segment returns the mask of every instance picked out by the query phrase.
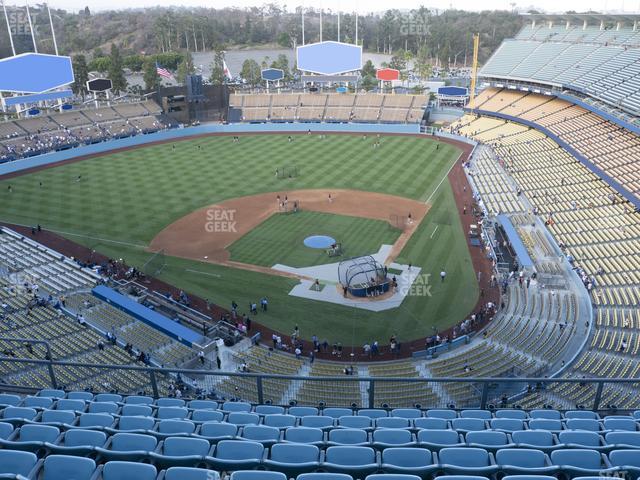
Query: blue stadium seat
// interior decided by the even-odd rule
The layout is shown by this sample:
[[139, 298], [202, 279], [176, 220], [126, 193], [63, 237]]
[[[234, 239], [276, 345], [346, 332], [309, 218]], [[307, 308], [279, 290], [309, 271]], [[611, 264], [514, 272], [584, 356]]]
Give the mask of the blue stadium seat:
[[635, 480], [640, 477], [640, 449], [637, 450], [626, 449], [622, 450], [614, 450], [609, 453], [609, 460], [613, 468], [617, 466], [620, 470], [625, 472], [627, 478], [631, 478]]
[[325, 460], [320, 466], [330, 472], [341, 473], [348, 473], [361, 478], [365, 475], [375, 472], [378, 468], [379, 463], [375, 452], [371, 447], [355, 446], [331, 446], [326, 449], [325, 456]]
[[309, 473], [298, 475], [297, 480], [353, 480], [353, 476], [346, 474], [335, 473], [321, 472], [315, 473]]
[[147, 458], [150, 452], [153, 452], [157, 446], [157, 441], [154, 436], [141, 434], [129, 433], [117, 433], [109, 438], [104, 448], [97, 448], [96, 450], [100, 456], [110, 460], [120, 460], [133, 462], [143, 460]]
[[150, 457], [153, 463], [164, 468], [175, 466], [196, 467], [205, 465], [205, 459], [211, 452], [212, 448], [210, 444], [207, 440], [198, 438], [170, 437], [163, 441], [160, 445], [157, 451], [150, 453]]
[[188, 417], [189, 412], [186, 407], [158, 407], [156, 414], [156, 418], [161, 420], [168, 419], [184, 419]]
[[[394, 474], [392, 473], [386, 474], [372, 474], [367, 476], [365, 480], [418, 480], [421, 478], [417, 475], [403, 474]], [[482, 479], [485, 480], [487, 479]]]
[[368, 435], [365, 430], [357, 429], [346, 429], [334, 429], [329, 431], [327, 445], [357, 445], [364, 446], [369, 444]]
[[605, 438], [607, 445], [615, 445], [616, 448], [631, 448], [635, 449], [640, 448], [640, 432], [615, 431], [606, 433]]
[[511, 419], [526, 420], [528, 417], [526, 412], [522, 410], [514, 409], [500, 409], [495, 412], [495, 418], [504, 419]]
[[73, 455], [78, 456], [85, 456], [95, 451], [97, 447], [104, 448], [107, 438], [106, 432], [95, 430], [71, 429], [63, 433], [65, 434], [54, 444], [48, 445], [49, 449], [53, 451], [57, 454]]
[[40, 478], [43, 480], [90, 480], [93, 476], [96, 469], [96, 464], [93, 459], [76, 456], [66, 455], [50, 455], [45, 458], [43, 466], [43, 473]]
[[228, 401], [223, 403], [221, 409], [226, 412], [251, 412], [251, 404], [244, 402], [238, 402]]
[[534, 409], [529, 412], [529, 419], [541, 419], [558, 420], [562, 420], [562, 415], [558, 410], [550, 409]]
[[288, 412], [290, 414], [298, 417], [311, 416], [315, 416], [319, 415], [319, 409], [314, 407], [292, 406], [294, 407], [289, 407]]
[[371, 418], [373, 420], [380, 418], [387, 417], [389, 413], [385, 410], [381, 409], [361, 409], [356, 412], [357, 416], [362, 416]]
[[420, 430], [417, 434], [417, 440], [419, 445], [434, 451], [437, 451], [443, 448], [450, 447], [461, 447], [465, 445], [461, 441], [459, 433], [453, 430]]
[[533, 448], [547, 452], [560, 447], [554, 442], [554, 436], [551, 432], [545, 431], [540, 431], [526, 430], [524, 431], [516, 431], [511, 434], [512, 440], [516, 447], [523, 448]]
[[255, 413], [262, 415], [284, 415], [285, 411], [284, 407], [275, 405], [259, 405], [254, 408]]
[[318, 416], [308, 415], [302, 417], [300, 421], [300, 425], [305, 427], [327, 429], [333, 427], [334, 423], [334, 419], [332, 417], [324, 416]]
[[33, 470], [36, 468], [38, 459], [34, 453], [30, 452], [19, 451], [4, 449], [0, 449], [0, 474], [8, 474], [21, 475], [25, 477], [30, 477]]
[[5, 440], [9, 438], [13, 432], [15, 427], [11, 424], [6, 422], [0, 422], [0, 440]]
[[279, 413], [275, 414], [266, 414], [263, 419], [263, 425], [270, 426], [282, 429], [291, 427], [295, 426], [297, 421], [297, 417], [287, 414], [282, 414]]
[[47, 448], [45, 443], [55, 443], [60, 436], [60, 430], [55, 426], [36, 424], [23, 424], [20, 428], [16, 429], [12, 435], [6, 440], [0, 440], [0, 445], [2, 448], [31, 451], [34, 452], [42, 451], [46, 452]]
[[497, 468], [493, 461], [492, 455], [484, 449], [467, 447], [468, 448], [457, 448], [443, 448], [437, 453], [438, 457], [439, 469], [448, 474], [471, 474], [476, 473], [487, 475], [491, 475], [497, 471]]
[[124, 461], [109, 461], [104, 466], [102, 472], [102, 480], [156, 480], [157, 475], [157, 471], [155, 466], [147, 464]]
[[64, 399], [58, 399], [55, 405], [55, 409], [65, 411], [84, 412], [86, 409], [86, 403], [84, 400]]
[[82, 413], [78, 418], [78, 426], [82, 428], [101, 427], [112, 427], [116, 421], [112, 415], [101, 413]]
[[423, 417], [422, 413], [419, 409], [411, 408], [395, 408], [390, 413], [391, 417], [397, 417], [410, 419], [414, 419]]
[[287, 476], [280, 472], [266, 471], [260, 471], [242, 470], [240, 471], [236, 471], [231, 474], [230, 480], [287, 480]]
[[566, 429], [573, 430], [580, 430], [593, 431], [597, 432], [601, 431], [601, 424], [597, 420], [589, 419], [585, 419], [573, 418], [566, 421]]
[[76, 419], [75, 413], [71, 411], [45, 410], [42, 413], [40, 420], [40, 423], [45, 424], [62, 426], [60, 425], [70, 425], [74, 423]]
[[220, 475], [215, 471], [203, 468], [179, 467], [170, 467], [165, 471], [163, 480], [220, 480]]
[[1, 408], [9, 406], [18, 406], [22, 400], [20, 396], [16, 395], [8, 394], [0, 394], [0, 408]]
[[35, 409], [27, 407], [15, 407], [11, 406], [5, 408], [2, 412], [2, 417], [4, 420], [19, 421], [29, 420], [31, 421], [35, 419], [38, 413]]
[[94, 397], [94, 401], [101, 402], [106, 402], [121, 403], [123, 399], [122, 395], [110, 393], [99, 393]]
[[[550, 476], [540, 475], [536, 475], [530, 474], [532, 475], [509, 475], [505, 476], [502, 480], [556, 480], [556, 477]], [[601, 480], [603, 479], [598, 479]]]
[[462, 410], [460, 413], [460, 418], [475, 418], [483, 420], [490, 420], [492, 417], [492, 413], [487, 410], [475, 410], [469, 409], [471, 410]]
[[598, 433], [590, 431], [567, 430], [559, 433], [558, 436], [559, 443], [565, 447], [569, 446], [574, 448], [576, 447], [580, 448], [597, 449], [604, 446], [603, 439]]
[[501, 417], [490, 420], [490, 425], [491, 429], [496, 430], [500, 430], [508, 432], [512, 432], [526, 429], [525, 428], [524, 421], [519, 419]]
[[37, 395], [43, 397], [47, 397], [51, 398], [60, 399], [64, 398], [66, 394], [65, 394], [64, 390], [58, 389], [43, 389], [39, 391]]
[[153, 403], [153, 398], [148, 396], [133, 395], [129, 396], [128, 396], [124, 399], [124, 403], [130, 405], [152, 405]]
[[190, 409], [197, 410], [218, 410], [218, 402], [211, 400], [191, 400], [188, 405]]
[[118, 431], [140, 431], [153, 430], [155, 423], [155, 419], [151, 417], [141, 416], [121, 416], [118, 423]]
[[316, 470], [319, 466], [320, 458], [320, 451], [318, 447], [314, 445], [286, 443], [282, 443], [271, 446], [269, 458], [263, 462], [267, 468], [285, 473], [290, 478], [299, 474]]
[[99, 402], [95, 401], [89, 403], [88, 410], [89, 413], [97, 413], [116, 414], [120, 408], [119, 405], [114, 402]]
[[637, 410], [633, 412], [633, 416], [636, 420], [640, 420], [640, 410]]
[[442, 430], [449, 429], [448, 420], [440, 418], [418, 418], [414, 420], [414, 427], [417, 429]]
[[540, 450], [515, 448], [497, 450], [495, 458], [496, 462], [499, 467], [501, 472], [509, 475], [524, 474], [543, 474], [552, 475], [559, 469], [555, 466], [552, 466], [548, 455]]
[[579, 476], [592, 475], [600, 475], [609, 470], [603, 460], [603, 455], [598, 451], [591, 449], [559, 449], [551, 452], [551, 463], [559, 467], [559, 472], [571, 478]]
[[153, 415], [153, 410], [151, 406], [147, 405], [136, 405], [138, 404], [129, 405], [127, 404], [122, 407], [121, 411], [121, 415], [126, 416], [142, 416], [149, 417]]
[[256, 442], [241, 440], [221, 440], [216, 446], [213, 456], [207, 456], [207, 463], [213, 468], [220, 471], [231, 471], [247, 469], [253, 469], [259, 466], [262, 462], [265, 452], [264, 446], [260, 443]]
[[186, 403], [185, 400], [177, 398], [168, 398], [164, 397], [166, 398], [160, 398], [155, 401], [155, 405], [158, 407], [184, 407]]
[[333, 408], [324, 408], [322, 414], [323, 416], [327, 416], [336, 419], [343, 416], [348, 416], [353, 415], [353, 410], [346, 408], [337, 408], [331, 407]]
[[[442, 475], [434, 478], [434, 480], [489, 480], [488, 478], [483, 476], [463, 475]], [[553, 477], [551, 477], [547, 480], [553, 480]]]
[[403, 418], [399, 417], [383, 417], [375, 420], [375, 424], [376, 428], [412, 428], [412, 423], [410, 419]]
[[206, 422], [202, 424], [198, 433], [202, 437], [208, 439], [209, 441], [216, 442], [222, 440], [229, 440], [234, 439], [237, 435], [238, 427], [235, 425], [226, 423], [210, 422]]
[[564, 413], [564, 418], [568, 420], [569, 419], [583, 419], [598, 420], [600, 419], [599, 415], [595, 412], [587, 410], [572, 410]]
[[451, 421], [451, 425], [453, 429], [463, 433], [465, 432], [486, 430], [486, 423], [484, 420], [472, 418], [456, 418]]
[[412, 474], [417, 475], [425, 479], [430, 477], [437, 468], [433, 455], [429, 450], [421, 448], [413, 448], [393, 447], [382, 450], [382, 469], [386, 472], [400, 474]]
[[54, 403], [54, 399], [50, 397], [28, 396], [23, 399], [21, 406], [31, 408], [43, 408], [49, 409], [53, 407]]
[[280, 429], [263, 425], [248, 425], [243, 428], [241, 438], [244, 439], [259, 442], [266, 446], [269, 446], [277, 443], [280, 437]]
[[488, 430], [489, 431], [473, 431], [466, 434], [465, 438], [467, 446], [486, 449], [493, 452], [513, 445], [509, 443], [508, 435], [505, 432]]
[[194, 422], [205, 422], [214, 421], [219, 422], [223, 421], [224, 417], [224, 413], [222, 411], [205, 409], [198, 409], [192, 411], [191, 420]]
[[249, 425], [258, 425], [260, 422], [260, 416], [254, 413], [240, 412], [232, 412], [228, 414], [227, 422], [240, 426]]
[[561, 420], [557, 419], [536, 418], [532, 419], [528, 422], [529, 429], [534, 430], [546, 430], [554, 432], [560, 432], [563, 428], [563, 424]]
[[367, 430], [372, 428], [372, 421], [369, 417], [361, 416], [343, 416], [338, 418], [337, 426], [344, 428], [352, 428], [363, 429]]
[[455, 410], [445, 409], [431, 409], [426, 411], [426, 416], [432, 418], [439, 418], [447, 420], [451, 420], [457, 418], [457, 414]]
[[192, 422], [187, 420], [171, 419], [166, 420], [161, 420], [157, 425], [157, 433], [161, 436], [189, 435], [195, 432], [197, 426]]
[[284, 435], [284, 441], [289, 442], [306, 444], [323, 445], [324, 443], [324, 431], [318, 428], [300, 427], [293, 427], [285, 430]]
[[94, 397], [94, 396], [91, 392], [81, 391], [72, 391], [67, 393], [66, 398], [74, 400], [82, 400], [86, 402], [88, 402], [93, 401]]
[[409, 430], [401, 429], [377, 429], [373, 431], [372, 438], [372, 446], [378, 450], [382, 450], [389, 447], [412, 447], [417, 444], [413, 435]]
[[638, 427], [637, 423], [634, 419], [630, 417], [624, 418], [616, 417], [618, 418], [605, 417], [603, 423], [605, 430], [614, 431], [637, 431]]

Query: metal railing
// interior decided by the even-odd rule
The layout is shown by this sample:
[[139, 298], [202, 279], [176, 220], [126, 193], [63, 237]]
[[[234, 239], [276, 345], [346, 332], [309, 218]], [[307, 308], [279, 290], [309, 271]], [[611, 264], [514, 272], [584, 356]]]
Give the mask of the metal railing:
[[[156, 397], [167, 395], [166, 385], [181, 378], [186, 384], [197, 385], [202, 396], [242, 400], [258, 403], [341, 406], [357, 408], [404, 407], [418, 405], [423, 408], [484, 408], [499, 407], [506, 393], [523, 392], [538, 392], [542, 395], [550, 389], [574, 388], [584, 393], [584, 402], [576, 402], [565, 407], [553, 405], [559, 409], [582, 408], [593, 410], [616, 410], [615, 406], [602, 402], [608, 386], [639, 392], [640, 379], [606, 378], [497, 378], [451, 377], [433, 378], [411, 377], [307, 376], [300, 376], [231, 372], [214, 370], [174, 369], [126, 365], [111, 365], [0, 356], [1, 370], [12, 369], [16, 370], [39, 369], [47, 374], [46, 382], [36, 385], [1, 382], [0, 390], [19, 390], [43, 388], [83, 388], [79, 384], [64, 385], [58, 377], [69, 378], [68, 372], [73, 371], [75, 375], [87, 372], [86, 385], [90, 385], [94, 378], [107, 378], [113, 380], [135, 376], [145, 379], [142, 389], [124, 393], [144, 393]], [[640, 407], [634, 404], [629, 409]]]

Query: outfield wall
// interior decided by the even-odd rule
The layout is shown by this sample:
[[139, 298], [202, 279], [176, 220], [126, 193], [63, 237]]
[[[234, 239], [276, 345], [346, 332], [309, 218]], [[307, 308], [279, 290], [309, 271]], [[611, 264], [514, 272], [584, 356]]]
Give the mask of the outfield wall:
[[347, 123], [343, 124], [329, 123], [265, 123], [263, 124], [232, 124], [228, 125], [212, 124], [167, 130], [148, 134], [107, 141], [90, 145], [85, 145], [71, 149], [44, 154], [37, 156], [0, 164], [0, 176], [31, 168], [38, 167], [72, 159], [82, 156], [104, 153], [117, 149], [134, 147], [157, 142], [175, 140], [201, 135], [226, 133], [301, 132], [330, 132], [337, 131], [341, 132], [368, 133], [420, 134], [420, 126], [416, 124], [367, 124]]

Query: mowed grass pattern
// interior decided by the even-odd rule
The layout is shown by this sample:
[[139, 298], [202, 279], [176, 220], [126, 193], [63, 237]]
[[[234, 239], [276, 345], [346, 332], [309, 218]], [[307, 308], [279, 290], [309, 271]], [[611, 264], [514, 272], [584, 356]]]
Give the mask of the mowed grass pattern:
[[[157, 145], [115, 153], [30, 174], [0, 182], [0, 219], [29, 226], [38, 223], [114, 258], [122, 258], [131, 265], [141, 267], [150, 255], [145, 249], [152, 238], [164, 227], [193, 210], [234, 197], [290, 189], [315, 188], [348, 188], [392, 194], [425, 201], [430, 196], [432, 208], [402, 253], [402, 260], [412, 263], [435, 275], [443, 268], [448, 272], [447, 283], [434, 286], [431, 296], [420, 294], [407, 299], [399, 309], [380, 313], [374, 313], [287, 296], [295, 283], [292, 279], [169, 257], [161, 279], [228, 308], [232, 301], [239, 302], [241, 314], [247, 305], [265, 295], [270, 299], [269, 313], [260, 313], [257, 320], [272, 328], [289, 334], [298, 323], [303, 337], [309, 338], [312, 334], [348, 345], [375, 340], [385, 342], [391, 334], [397, 334], [401, 340], [423, 337], [463, 319], [477, 301], [478, 293], [475, 276], [450, 187], [446, 179], [432, 196], [460, 153], [456, 148], [427, 137], [383, 137], [381, 148], [373, 149], [373, 139], [350, 135], [328, 135], [324, 140], [315, 135], [295, 135], [290, 144], [286, 135], [247, 135], [234, 144], [231, 137], [213, 136]], [[299, 178], [280, 180], [275, 177], [276, 168], [297, 164], [300, 174]]]
[[343, 258], [366, 255], [376, 253], [382, 244], [394, 244], [400, 234], [399, 230], [392, 227], [388, 222], [377, 220], [318, 212], [302, 211], [294, 214], [275, 214], [238, 240], [230, 246], [231, 260], [270, 267], [278, 263], [294, 267], [304, 267], [335, 262], [340, 258], [329, 257], [324, 249], [316, 249], [304, 246], [303, 241], [308, 235], [329, 235], [342, 244], [344, 251]]

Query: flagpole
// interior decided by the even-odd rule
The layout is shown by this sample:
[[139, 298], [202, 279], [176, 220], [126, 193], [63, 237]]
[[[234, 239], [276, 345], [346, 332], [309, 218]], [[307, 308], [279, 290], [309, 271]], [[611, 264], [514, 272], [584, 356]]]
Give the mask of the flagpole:
[[28, 21], [31, 33], [34, 50], [34, 53], [38, 53], [37, 45], [36, 43], [35, 34], [30, 13], [29, 6], [28, 2], [25, 2]]
[[57, 42], [55, 34], [53, 22], [51, 13], [50, 8], [48, 3], [46, 3], [50, 24], [54, 46], [54, 50], [57, 57], [59, 55]]
[[340, 42], [340, 10], [338, 10], [338, 21], [337, 28], [338, 38], [338, 42]]
[[16, 54], [15, 48], [12, 36], [10, 24], [6, 8], [5, 1], [1, 0], [5, 18], [6, 23], [12, 51], [12, 55], [15, 56]]
[[322, 19], [322, 6], [320, 9], [320, 28], [319, 32], [320, 36], [320, 42], [322, 42], [322, 34], [323, 30]]
[[305, 44], [305, 26], [304, 7], [304, 1], [301, 10], [301, 22], [302, 42], [303, 47]]

